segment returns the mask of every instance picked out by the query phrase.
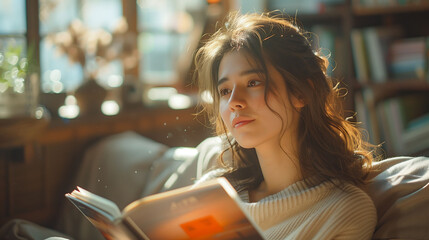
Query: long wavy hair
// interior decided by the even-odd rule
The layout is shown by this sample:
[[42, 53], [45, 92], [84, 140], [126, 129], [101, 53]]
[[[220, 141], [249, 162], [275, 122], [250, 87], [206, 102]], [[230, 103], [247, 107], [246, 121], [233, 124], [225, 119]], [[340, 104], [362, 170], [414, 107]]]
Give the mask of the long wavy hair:
[[[335, 179], [357, 185], [364, 184], [372, 162], [376, 156], [373, 151], [376, 147], [363, 140], [362, 133], [356, 124], [343, 117], [343, 110], [341, 104], [341, 90], [327, 74], [327, 59], [312, 49], [308, 34], [295, 25], [283, 15], [267, 13], [263, 14], [250, 14], [242, 15], [235, 13], [229, 16], [221, 26], [196, 53], [195, 60], [195, 77], [201, 93], [210, 93], [213, 103], [202, 102], [203, 112], [207, 112], [210, 122], [216, 126], [216, 133], [227, 138], [228, 146], [220, 156], [221, 163], [229, 170], [225, 175], [229, 180], [239, 183], [241, 190], [248, 190], [256, 188], [264, 180], [256, 154], [255, 149], [244, 149], [234, 140], [221, 119], [219, 109], [219, 95], [217, 89], [218, 74], [220, 63], [224, 55], [232, 51], [244, 50], [251, 58], [255, 59], [258, 65], [262, 69], [265, 80], [265, 100], [267, 104], [267, 93], [272, 91], [268, 74], [267, 64], [272, 64], [281, 74], [285, 83], [288, 94], [293, 95], [304, 101], [305, 105], [299, 112], [300, 118], [298, 125], [298, 156], [302, 177], [307, 180], [310, 176], [317, 176], [322, 179], [331, 181]], [[228, 151], [232, 152], [232, 161], [223, 160], [224, 153]]]

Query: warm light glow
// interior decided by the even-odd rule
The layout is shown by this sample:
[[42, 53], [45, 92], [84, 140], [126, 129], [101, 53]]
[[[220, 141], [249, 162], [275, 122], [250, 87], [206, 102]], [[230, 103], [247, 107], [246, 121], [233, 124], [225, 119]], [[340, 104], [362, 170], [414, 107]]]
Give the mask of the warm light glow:
[[58, 113], [60, 117], [69, 119], [73, 119], [77, 117], [79, 114], [80, 110], [78, 105], [63, 105], [58, 109]]
[[54, 82], [57, 82], [61, 80], [62, 74], [61, 76], [61, 71], [57, 69], [53, 70], [52, 70], [49, 75], [50, 80]]
[[68, 95], [65, 99], [65, 105], [76, 105], [77, 103], [77, 101], [74, 95]]
[[75, 118], [79, 115], [80, 111], [80, 109], [78, 105], [77, 106], [77, 101], [74, 95], [68, 95], [65, 99], [65, 104], [58, 109], [58, 113], [60, 117], [69, 119], [73, 119]]
[[119, 87], [123, 84], [123, 80], [122, 76], [114, 74], [113, 74], [109, 76], [107, 82], [108, 86], [114, 88]]
[[52, 91], [55, 93], [61, 93], [63, 91], [64, 87], [62, 83], [60, 82], [55, 82], [53, 83], [52, 84]]
[[181, 94], [175, 94], [168, 99], [168, 106], [173, 109], [184, 109], [188, 108], [192, 106], [192, 100], [189, 96]]
[[43, 107], [37, 107], [35, 111], [35, 118], [37, 119], [41, 119], [44, 115], [44, 111]]
[[209, 104], [213, 103], [213, 98], [209, 91], [205, 90], [207, 91], [203, 91], [201, 94], [201, 96], [200, 96], [202, 101], [206, 103], [210, 103]]
[[148, 94], [148, 98], [153, 101], [166, 101], [170, 99], [170, 97], [176, 94], [177, 94], [177, 90], [175, 88], [169, 87], [157, 87], [149, 89]]
[[101, 109], [102, 113], [109, 116], [116, 115], [118, 114], [120, 110], [120, 106], [119, 105], [116, 101], [110, 100], [106, 101], [104, 101], [101, 106]]

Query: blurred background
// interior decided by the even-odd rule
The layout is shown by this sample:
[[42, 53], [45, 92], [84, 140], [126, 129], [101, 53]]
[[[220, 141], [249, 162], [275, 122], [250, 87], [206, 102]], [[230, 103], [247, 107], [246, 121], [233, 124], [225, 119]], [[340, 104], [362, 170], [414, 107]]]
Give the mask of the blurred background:
[[88, 146], [105, 137], [125, 131], [133, 131], [171, 147], [178, 146], [194, 147], [213, 132], [204, 116], [195, 116], [199, 111], [197, 101], [211, 101], [207, 95], [199, 96], [192, 82], [193, 56], [203, 40], [215, 30], [216, 24], [231, 11], [250, 12], [278, 11], [283, 13], [309, 32], [314, 48], [329, 57], [328, 75], [337, 79], [348, 92], [343, 101], [344, 117], [350, 117], [360, 125], [371, 143], [382, 146], [385, 157], [404, 155], [427, 155], [429, 148], [429, 29], [426, 25], [429, 21], [429, 0], [423, 0], [157, 0], [0, 0], [0, 225], [12, 218], [20, 217], [47, 226], [52, 226], [63, 193]]

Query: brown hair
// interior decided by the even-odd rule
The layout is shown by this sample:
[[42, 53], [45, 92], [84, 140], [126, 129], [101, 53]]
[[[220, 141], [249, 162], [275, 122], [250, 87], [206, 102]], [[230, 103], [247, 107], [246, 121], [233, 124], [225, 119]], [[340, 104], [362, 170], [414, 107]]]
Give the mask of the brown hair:
[[[327, 62], [325, 58], [314, 52], [306, 34], [283, 16], [268, 14], [252, 14], [240, 15], [236, 13], [231, 14], [223, 26], [219, 28], [199, 50], [196, 55], [196, 76], [201, 93], [207, 91], [212, 95], [213, 103], [201, 103], [207, 113], [212, 124], [215, 124], [217, 134], [228, 137], [228, 133], [219, 113], [219, 95], [217, 89], [218, 72], [220, 63], [225, 54], [234, 50], [245, 50], [263, 69], [266, 80], [265, 97], [270, 89], [267, 64], [272, 64], [281, 74], [285, 82], [288, 93], [298, 97], [304, 101], [305, 105], [300, 112], [300, 120], [298, 126], [298, 156], [302, 177], [306, 179], [311, 176], [317, 176], [325, 180], [337, 179], [357, 185], [363, 184], [375, 155], [370, 150], [373, 146], [362, 140], [362, 135], [356, 125], [343, 118], [343, 113], [340, 101], [340, 90], [326, 74]], [[233, 160], [229, 162], [221, 161], [230, 169], [226, 176], [231, 180], [239, 182], [243, 189], [254, 189], [264, 180], [254, 149], [245, 149], [239, 146], [234, 140], [227, 137], [230, 146], [224, 151], [233, 151]]]

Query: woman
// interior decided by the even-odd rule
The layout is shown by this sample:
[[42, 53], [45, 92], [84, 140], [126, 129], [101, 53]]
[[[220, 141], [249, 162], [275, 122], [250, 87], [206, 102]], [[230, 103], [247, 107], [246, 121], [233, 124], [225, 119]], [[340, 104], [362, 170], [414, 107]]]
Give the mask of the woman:
[[231, 160], [224, 159], [221, 153], [222, 167], [207, 174], [201, 181], [220, 176], [226, 177], [236, 189], [242, 198], [244, 207], [262, 229], [266, 239], [370, 239], [376, 223], [376, 211], [371, 200], [359, 187], [363, 185], [373, 158], [373, 153], [367, 149], [372, 146], [361, 140], [360, 131], [351, 123], [343, 119], [339, 99], [339, 90], [326, 75], [326, 59], [313, 52], [309, 41], [301, 30], [284, 18], [268, 15], [230, 15], [224, 26], [220, 28], [196, 54], [196, 75], [201, 92], [210, 91], [214, 103], [202, 103], [219, 135], [224, 136], [230, 145], [225, 151], [233, 154]]

